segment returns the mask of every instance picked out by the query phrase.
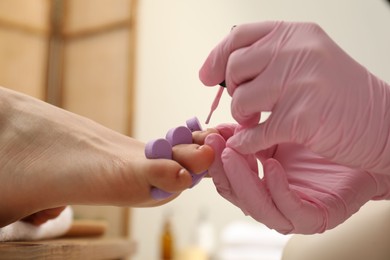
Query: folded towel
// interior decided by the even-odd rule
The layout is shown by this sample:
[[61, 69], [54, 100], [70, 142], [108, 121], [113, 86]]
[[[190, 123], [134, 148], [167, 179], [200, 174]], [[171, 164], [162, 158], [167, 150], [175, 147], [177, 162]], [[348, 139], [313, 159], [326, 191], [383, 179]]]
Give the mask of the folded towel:
[[17, 221], [6, 226], [0, 229], [0, 241], [8, 241], [35, 240], [48, 239], [58, 237], [64, 235], [68, 231], [72, 224], [73, 220], [73, 211], [70, 206], [67, 206], [61, 213], [59, 216], [54, 219], [48, 221], [40, 226], [36, 226], [22, 221]]

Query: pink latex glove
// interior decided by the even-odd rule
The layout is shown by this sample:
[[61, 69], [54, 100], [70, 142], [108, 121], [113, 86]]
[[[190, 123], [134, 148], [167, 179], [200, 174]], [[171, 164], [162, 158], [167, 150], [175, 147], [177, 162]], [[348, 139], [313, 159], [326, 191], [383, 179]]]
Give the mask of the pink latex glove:
[[[232, 114], [236, 121], [247, 128], [230, 139], [228, 145], [243, 154], [252, 154], [278, 144], [289, 142], [301, 144], [318, 154], [340, 164], [377, 173], [390, 174], [390, 86], [373, 75], [344, 52], [318, 25], [310, 23], [262, 22], [237, 26], [210, 54], [200, 71], [200, 79], [206, 85], [215, 85], [225, 80], [229, 94], [232, 96]], [[270, 117], [263, 123], [259, 124], [260, 112], [271, 111]]]
[[[205, 143], [211, 146], [215, 153], [215, 160], [209, 171], [219, 193], [225, 198], [240, 208], [243, 212], [273, 229], [285, 234], [292, 233], [310, 234], [323, 232], [340, 224], [346, 220], [368, 201], [374, 199], [384, 199], [390, 197], [390, 176], [365, 172], [348, 168], [334, 163], [317, 155], [298, 144], [281, 144], [256, 154], [256, 157], [244, 156], [231, 149], [225, 147], [225, 140], [231, 136], [234, 128], [225, 125], [217, 128], [222, 135], [214, 134], [207, 136]], [[255, 157], [260, 159], [264, 169], [264, 177], [259, 179]]]

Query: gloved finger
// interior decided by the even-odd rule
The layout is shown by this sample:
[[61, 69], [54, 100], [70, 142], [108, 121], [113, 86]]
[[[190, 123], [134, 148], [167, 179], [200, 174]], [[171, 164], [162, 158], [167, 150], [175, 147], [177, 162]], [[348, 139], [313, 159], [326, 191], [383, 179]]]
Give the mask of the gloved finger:
[[249, 46], [238, 49], [231, 53], [227, 64], [225, 80], [226, 86], [229, 93], [232, 97], [238, 87], [242, 87], [245, 83], [253, 80], [263, 73], [263, 72], [271, 62], [273, 57], [275, 56], [277, 43], [278, 37], [275, 37], [272, 29], [266, 37], [260, 38], [258, 39]]
[[207, 86], [213, 86], [218, 84], [225, 80], [225, 72], [229, 58], [231, 53], [238, 49], [248, 46], [267, 35], [277, 24], [277, 22], [264, 22], [258, 23], [240, 25], [235, 27], [224, 40], [221, 41], [211, 52], [200, 69], [199, 73], [200, 81]]
[[[225, 147], [225, 142], [222, 136], [215, 134], [211, 134], [206, 139], [206, 143], [214, 149], [215, 158], [214, 162], [209, 169], [209, 174], [212, 178], [218, 192], [221, 196], [239, 208], [242, 208], [234, 193], [231, 188], [229, 181], [226, 176], [222, 161], [221, 156]], [[251, 169], [257, 169], [257, 159], [253, 156], [245, 156], [252, 159], [247, 163]], [[244, 213], [247, 214], [244, 208]]]
[[[252, 127], [258, 124], [260, 120], [260, 116], [262, 111], [269, 111], [272, 109], [266, 109], [266, 107], [260, 107], [264, 103], [262, 97], [257, 93], [258, 91], [257, 86], [248, 84], [251, 82], [246, 82], [239, 87], [232, 96], [231, 105], [231, 113], [233, 118], [241, 125], [247, 127]], [[268, 96], [270, 92], [265, 92], [265, 95]], [[265, 102], [268, 103], [268, 100]]]
[[322, 205], [314, 199], [306, 196], [303, 192], [299, 193], [290, 189], [286, 174], [279, 162], [274, 159], [269, 159], [264, 164], [264, 178], [266, 182], [273, 200], [276, 206], [285, 217], [290, 220], [294, 228], [291, 232], [305, 234], [321, 233], [326, 230], [328, 217], [326, 209], [322, 207]]
[[237, 200], [240, 204], [240, 208], [258, 221], [264, 224], [270, 228], [275, 229], [282, 233], [289, 233], [293, 228], [290, 222], [275, 206], [269, 193], [269, 190], [263, 181], [259, 178], [257, 173], [253, 171], [245, 158], [230, 148], [226, 148], [222, 154], [222, 159], [227, 177]]
[[[231, 124], [225, 123], [227, 124], [221, 124], [216, 127], [218, 131], [225, 140], [227, 140], [233, 136], [242, 129], [242, 126], [235, 124]], [[245, 154], [247, 155], [243, 155], [249, 166], [253, 172], [258, 173], [258, 169], [257, 158], [254, 154]]]
[[[275, 46], [279, 48], [279, 43], [282, 39], [281, 33], [275, 29], [267, 38], [267, 42], [261, 41], [250, 47], [254, 50], [247, 56], [252, 56], [252, 60], [256, 58], [261, 61], [258, 67], [259, 61], [252, 63], [253, 70], [241, 76], [234, 75], [240, 72], [229, 73], [236, 77], [234, 79], [239, 85], [232, 95], [232, 115], [239, 124], [246, 126], [253, 126], [260, 121], [255, 120], [259, 113], [267, 111], [274, 112], [276, 108], [276, 103], [280, 100], [280, 96], [286, 86], [286, 78], [289, 73], [290, 67], [287, 67], [288, 57], [278, 50]], [[245, 57], [239, 57], [236, 62], [238, 67], [242, 67], [246, 62]], [[250, 72], [252, 76], [246, 76]], [[281, 104], [286, 107], [288, 104]], [[240, 77], [243, 79], [235, 79]], [[231, 67], [230, 62], [228, 67]]]
[[228, 123], [224, 123], [224, 124], [217, 125], [216, 128], [221, 136], [226, 140], [227, 140], [232, 136], [233, 136], [238, 126], [237, 124]]
[[[245, 154], [251, 154], [268, 149], [277, 144], [290, 142], [301, 143], [302, 137], [298, 138], [297, 137], [299, 131], [296, 128], [296, 123], [293, 118], [286, 115], [285, 118], [277, 119], [281, 117], [277, 111], [272, 113], [266, 121], [255, 126], [245, 128], [238, 132], [227, 141], [227, 147], [233, 148], [240, 153]], [[300, 126], [302, 130], [304, 126]]]
[[230, 184], [225, 174], [221, 157], [222, 153], [225, 148], [225, 141], [221, 135], [215, 134], [209, 134], [205, 140], [205, 144], [211, 146], [214, 151], [214, 160], [208, 170], [210, 176], [211, 176], [214, 183], [219, 194], [229, 201], [236, 205], [236, 201], [231, 191]]
[[279, 98], [282, 84], [279, 80], [279, 76], [267, 78], [267, 73], [264, 75], [259, 75], [254, 79], [241, 84], [235, 91], [232, 96], [231, 107], [231, 113], [233, 118], [242, 126], [249, 127], [259, 124], [261, 112], [273, 112], [275, 105]]
[[263, 164], [264, 164], [264, 162], [271, 158], [274, 158], [275, 154], [276, 150], [277, 152], [278, 145], [274, 145], [267, 149], [259, 151], [255, 153], [255, 157]]

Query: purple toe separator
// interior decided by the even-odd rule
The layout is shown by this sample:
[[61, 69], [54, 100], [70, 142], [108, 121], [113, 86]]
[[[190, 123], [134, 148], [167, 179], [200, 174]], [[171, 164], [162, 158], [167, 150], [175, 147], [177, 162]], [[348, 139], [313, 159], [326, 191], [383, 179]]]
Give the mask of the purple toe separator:
[[[145, 156], [150, 159], [172, 159], [172, 147], [170, 143], [165, 139], [157, 139], [151, 141], [146, 144], [145, 149]], [[164, 199], [169, 197], [173, 194], [162, 190], [155, 187], [152, 187], [151, 192], [151, 196], [155, 199], [157, 200]]]
[[198, 184], [201, 180], [208, 172], [209, 171], [206, 171], [200, 174], [192, 174], [191, 172], [192, 180], [192, 185], [189, 187], [191, 188]]
[[167, 192], [155, 187], [152, 187], [151, 191], [151, 195], [153, 199], [158, 200], [166, 199], [167, 198], [173, 195], [172, 193]]
[[147, 143], [145, 147], [145, 156], [150, 159], [172, 159], [172, 147], [170, 143], [165, 139], [156, 139]]
[[[174, 128], [170, 129], [167, 133], [165, 139], [156, 139], [151, 141], [146, 144], [145, 151], [145, 156], [150, 159], [172, 159], [172, 147], [178, 144], [192, 144], [192, 132], [197, 131], [203, 130], [199, 121], [196, 117], [187, 120], [186, 123], [187, 127], [181, 126]], [[151, 195], [154, 199], [158, 200], [163, 199], [170, 197], [172, 193], [167, 192], [153, 186], [151, 190]], [[191, 173], [192, 179], [192, 183], [191, 188], [198, 184], [203, 177], [207, 174], [207, 170], [201, 174], [195, 174]]]
[[202, 129], [201, 125], [197, 117], [193, 117], [193, 118], [188, 119], [186, 122], [187, 127], [191, 130], [191, 132], [197, 131], [201, 131]]
[[180, 127], [173, 128], [168, 131], [166, 135], [166, 139], [172, 146], [172, 147], [179, 144], [191, 144], [192, 142], [192, 133], [189, 128], [188, 128], [184, 126], [178, 126]]

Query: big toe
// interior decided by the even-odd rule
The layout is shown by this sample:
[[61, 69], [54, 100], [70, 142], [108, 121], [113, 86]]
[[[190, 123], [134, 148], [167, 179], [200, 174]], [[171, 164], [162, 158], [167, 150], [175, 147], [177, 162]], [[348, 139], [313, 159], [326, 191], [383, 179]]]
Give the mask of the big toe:
[[195, 174], [204, 172], [210, 167], [214, 159], [214, 152], [212, 148], [207, 145], [189, 144], [181, 144], [173, 147], [173, 159], [179, 163], [188, 170]]

